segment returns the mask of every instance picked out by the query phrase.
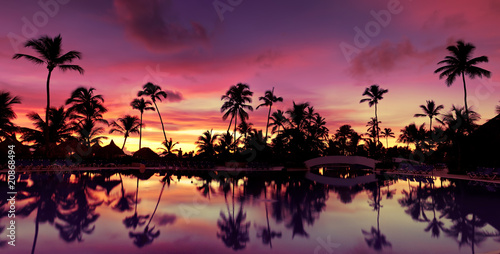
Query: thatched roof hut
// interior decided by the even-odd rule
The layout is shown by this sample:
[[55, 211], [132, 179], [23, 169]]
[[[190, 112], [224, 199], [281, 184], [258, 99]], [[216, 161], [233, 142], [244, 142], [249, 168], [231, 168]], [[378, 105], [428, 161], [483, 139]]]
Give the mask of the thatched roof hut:
[[133, 154], [133, 158], [135, 158], [145, 160], [156, 160], [160, 158], [160, 156], [149, 148], [148, 147], [144, 147], [137, 151]]
[[115, 144], [113, 140], [112, 140], [109, 145], [107, 145], [99, 149], [96, 146], [96, 151], [95, 153], [96, 157], [101, 158], [107, 159], [111, 159], [121, 157], [125, 155], [125, 153]]

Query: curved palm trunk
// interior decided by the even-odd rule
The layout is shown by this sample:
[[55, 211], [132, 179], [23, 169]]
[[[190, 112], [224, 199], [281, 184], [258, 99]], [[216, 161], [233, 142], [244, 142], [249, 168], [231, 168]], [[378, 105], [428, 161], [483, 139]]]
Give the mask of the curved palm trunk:
[[126, 143], [127, 137], [128, 139], [128, 134], [126, 134], [124, 140], [124, 142], [122, 146], [121, 150], [123, 150]]
[[234, 115], [232, 115], [229, 125], [227, 131], [229, 133], [230, 128], [232, 124], [233, 118], [234, 120]]
[[462, 76], [464, 87], [464, 100], [466, 116], [466, 119], [468, 122], [469, 118], [468, 108], [467, 101], [467, 92], [465, 78], [464, 72], [462, 72]]
[[48, 73], [46, 85], [46, 96], [47, 102], [45, 116], [45, 141], [47, 146], [47, 150], [46, 152], [48, 156], [48, 146], [50, 141], [49, 134], [49, 121], [50, 101], [50, 80], [51, 74], [53, 69], [49, 68], [48, 71]]
[[429, 129], [432, 133], [432, 116], [430, 116], [430, 125]]
[[269, 109], [267, 119], [266, 129], [266, 133], [265, 138], [267, 143], [268, 132], [268, 129], [270, 116], [272, 105], [272, 103], [269, 107]]
[[41, 201], [39, 201], [35, 223], [35, 233], [32, 248], [31, 254], [34, 254], [35, 252], [36, 245], [38, 236], [39, 228], [39, 215], [41, 207]]
[[140, 135], [139, 146], [139, 150], [141, 149], [142, 133], [142, 126], [143, 112], [141, 112], [140, 121]]
[[163, 133], [165, 140], [166, 143], [167, 141], [167, 140], [165, 132], [164, 126], [160, 112], [154, 99], [153, 98], [153, 102], [155, 106], [158, 113], [159, 117], [162, 127]]
[[158, 200], [154, 210], [151, 217], [150, 218], [150, 219], [147, 224], [145, 228], [147, 229], [149, 227], [150, 223], [152, 220], [156, 212], [163, 193], [165, 186], [167, 182], [166, 180], [163, 184]]

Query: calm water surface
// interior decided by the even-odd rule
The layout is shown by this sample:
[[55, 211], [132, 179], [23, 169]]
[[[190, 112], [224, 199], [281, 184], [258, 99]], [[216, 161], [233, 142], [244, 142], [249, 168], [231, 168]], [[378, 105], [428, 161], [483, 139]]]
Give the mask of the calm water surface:
[[[22, 175], [17, 183], [16, 222], [16, 247], [6, 245], [6, 227], [9, 223], [6, 191], [2, 191], [0, 214], [0, 252], [5, 253], [77, 253], [295, 253], [483, 253], [500, 250], [500, 191], [498, 185], [436, 178], [432, 179], [378, 176], [379, 180], [371, 183], [346, 187], [332, 186], [314, 182], [300, 176], [290, 177], [281, 173], [271, 174], [264, 173], [227, 177], [208, 172], [190, 175], [130, 172], [124, 173], [79, 173]], [[1, 175], [0, 189], [7, 190], [5, 175]]]

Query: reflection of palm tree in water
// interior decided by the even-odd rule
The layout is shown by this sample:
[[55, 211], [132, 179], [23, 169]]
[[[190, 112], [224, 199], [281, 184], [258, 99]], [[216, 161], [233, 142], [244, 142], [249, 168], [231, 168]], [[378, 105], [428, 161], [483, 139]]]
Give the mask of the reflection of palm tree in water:
[[125, 224], [126, 228], [130, 228], [131, 227], [135, 230], [137, 226], [141, 226], [145, 224], [147, 219], [149, 218], [149, 215], [138, 215], [137, 211], [138, 201], [139, 180], [139, 177], [137, 177], [136, 195], [135, 198], [135, 208], [134, 213], [131, 217], [126, 217], [123, 222]]
[[263, 244], [269, 244], [270, 248], [272, 248], [272, 239], [276, 237], [281, 238], [281, 232], [276, 232], [271, 230], [269, 222], [268, 208], [267, 203], [268, 203], [267, 196], [267, 185], [265, 188], [264, 186], [265, 204], [266, 216], [267, 224], [267, 228], [263, 227], [261, 227], [260, 232], [257, 233], [257, 237], [262, 237], [262, 240]]
[[250, 222], [245, 222], [246, 218], [246, 214], [243, 210], [243, 203], [240, 204], [240, 208], [238, 213], [235, 217], [234, 206], [234, 188], [236, 183], [233, 179], [232, 188], [232, 214], [231, 212], [226, 198], [225, 198], [228, 215], [227, 217], [221, 210], [220, 215], [221, 218], [217, 221], [217, 225], [221, 231], [217, 233], [217, 237], [222, 239], [222, 240], [226, 246], [231, 248], [234, 250], [240, 250], [245, 248], [246, 244], [249, 240], [249, 236], [248, 229], [250, 226]]
[[429, 220], [428, 226], [425, 228], [425, 232], [427, 232], [431, 231], [432, 237], [434, 237], [438, 238], [440, 234], [441, 231], [444, 230], [443, 225], [444, 227], [444, 223], [436, 218], [436, 192], [434, 189], [434, 183], [431, 183], [432, 202], [433, 218], [430, 222]]
[[380, 184], [377, 182], [376, 190], [373, 190], [372, 197], [369, 198], [374, 200], [370, 205], [374, 208], [372, 209], [377, 211], [377, 228], [371, 227], [371, 230], [369, 231], [362, 230], [362, 232], [365, 236], [365, 240], [369, 247], [373, 248], [374, 250], [379, 251], [386, 247], [392, 247], [391, 243], [386, 240], [385, 236], [381, 233], [379, 224], [380, 208], [383, 206], [380, 204], [381, 200]]
[[164, 190], [166, 184], [170, 185], [170, 179], [171, 175], [169, 174], [160, 181], [164, 183], [163, 184], [155, 208], [149, 220], [144, 229], [144, 231], [139, 233], [129, 232], [129, 237], [134, 239], [134, 244], [138, 247], [140, 248], [148, 244], [152, 243], [155, 238], [159, 237], [160, 233], [158, 229], [155, 233], [154, 230], [154, 226], [150, 229], [149, 230], [149, 226], [156, 212]]
[[133, 200], [133, 194], [129, 193], [130, 194], [125, 194], [124, 186], [123, 184], [123, 180], [121, 174], [119, 174], [121, 185], [121, 196], [118, 200], [118, 201], [113, 207], [113, 209], [115, 209], [121, 212], [131, 210], [131, 205], [134, 201]]

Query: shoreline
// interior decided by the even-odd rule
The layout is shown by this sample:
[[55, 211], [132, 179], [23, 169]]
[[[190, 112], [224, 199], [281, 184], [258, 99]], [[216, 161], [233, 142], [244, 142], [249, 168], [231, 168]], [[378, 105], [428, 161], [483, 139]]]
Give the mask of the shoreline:
[[[68, 167], [52, 168], [30, 169], [20, 169], [16, 170], [16, 173], [38, 173], [63, 172], [67, 173], [76, 171], [81, 172], [91, 172], [121, 170], [135, 170], [144, 171], [148, 170], [164, 172], [170, 171], [173, 172], [193, 172], [212, 171], [235, 172], [280, 172], [305, 172], [310, 171], [306, 168], [286, 168], [282, 166], [270, 167], [265, 169], [245, 168], [230, 168], [221, 166], [217, 166], [213, 168], [200, 168], [196, 169], [184, 168], [147, 167], [133, 166], [120, 167], [116, 166], [114, 167]], [[495, 179], [477, 178], [471, 178], [467, 175], [449, 174], [447, 170], [443, 170], [437, 171], [435, 170], [428, 174], [416, 174], [392, 171], [376, 170], [372, 171], [377, 174], [399, 175], [414, 176], [427, 176], [444, 178], [492, 183], [500, 183], [500, 178]], [[0, 170], [0, 174], [9, 172], [7, 168]]]

